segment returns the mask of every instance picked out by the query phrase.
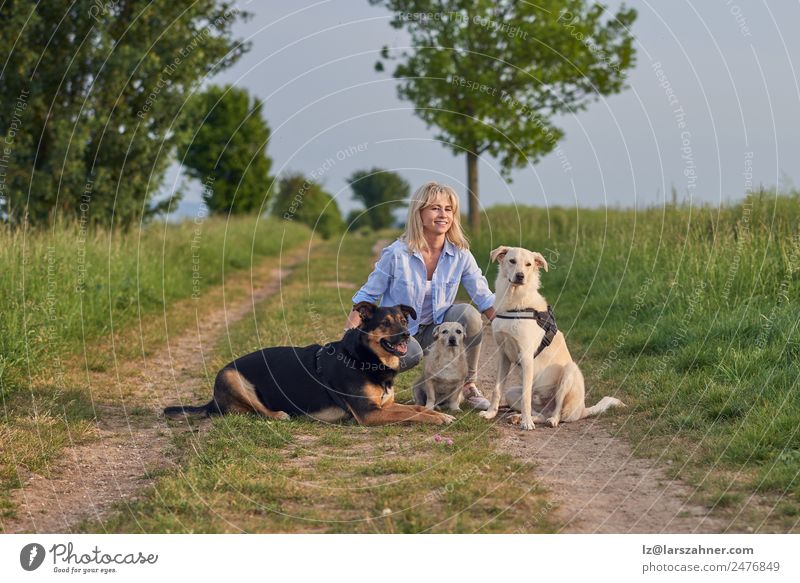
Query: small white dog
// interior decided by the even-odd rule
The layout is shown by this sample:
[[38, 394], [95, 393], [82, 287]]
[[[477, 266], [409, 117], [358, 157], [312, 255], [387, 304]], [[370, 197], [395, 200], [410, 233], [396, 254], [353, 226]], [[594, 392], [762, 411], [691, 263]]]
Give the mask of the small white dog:
[[[514, 387], [504, 392], [510, 407], [522, 413], [511, 420], [519, 423], [521, 428], [527, 430], [535, 429], [534, 422], [546, 423], [555, 428], [561, 422], [570, 422], [601, 413], [611, 407], [625, 406], [620, 400], [610, 397], [603, 397], [598, 404], [588, 409], [585, 405], [585, 388], [583, 375], [568, 350], [563, 333], [557, 329], [552, 310], [540, 293], [540, 269], [548, 270], [547, 262], [541, 254], [524, 249], [501, 246], [491, 252], [490, 259], [500, 263], [496, 285], [495, 318], [492, 322], [492, 331], [500, 352], [497, 381], [489, 410], [479, 413], [483, 418], [491, 419], [496, 416], [508, 375], [514, 365], [520, 365], [522, 369], [522, 387]], [[540, 413], [533, 415], [534, 406]]]
[[426, 354], [422, 373], [413, 386], [414, 402], [431, 410], [447, 402], [450, 411], [459, 411], [463, 396], [462, 390], [468, 370], [465, 342], [465, 333], [461, 324], [454, 322], [446, 322], [435, 327], [433, 333], [434, 341]]

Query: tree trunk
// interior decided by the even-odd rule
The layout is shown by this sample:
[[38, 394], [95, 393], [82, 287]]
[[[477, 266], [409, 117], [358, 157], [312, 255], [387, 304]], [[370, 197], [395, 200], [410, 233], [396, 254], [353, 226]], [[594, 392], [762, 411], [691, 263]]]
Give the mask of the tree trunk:
[[478, 156], [473, 149], [467, 149], [467, 178], [468, 200], [468, 217], [472, 236], [477, 235], [480, 231], [480, 216], [479, 195], [478, 172]]

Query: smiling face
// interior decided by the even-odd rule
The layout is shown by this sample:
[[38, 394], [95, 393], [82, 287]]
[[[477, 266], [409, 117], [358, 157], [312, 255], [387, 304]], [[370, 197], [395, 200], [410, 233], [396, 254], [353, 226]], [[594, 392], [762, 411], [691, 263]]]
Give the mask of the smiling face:
[[511, 286], [531, 285], [536, 289], [540, 287], [539, 271], [541, 267], [548, 271], [547, 262], [540, 253], [527, 250], [523, 248], [502, 246], [491, 252], [491, 259], [500, 263], [498, 278], [504, 278]]
[[425, 234], [442, 235], [446, 234], [453, 224], [455, 209], [449, 197], [443, 193], [439, 193], [431, 202], [420, 210], [420, 216]]
[[461, 324], [454, 322], [446, 322], [436, 327], [433, 334], [435, 341], [446, 347], [457, 347], [462, 346], [465, 338], [463, 327]]

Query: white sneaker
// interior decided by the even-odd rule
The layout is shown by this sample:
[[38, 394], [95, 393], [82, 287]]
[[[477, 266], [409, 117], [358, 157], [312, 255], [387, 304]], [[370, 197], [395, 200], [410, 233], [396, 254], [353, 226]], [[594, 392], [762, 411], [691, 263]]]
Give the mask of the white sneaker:
[[463, 387], [463, 394], [466, 401], [472, 408], [483, 411], [488, 410], [490, 406], [489, 400], [484, 397], [477, 388], [474, 383], [469, 383]]

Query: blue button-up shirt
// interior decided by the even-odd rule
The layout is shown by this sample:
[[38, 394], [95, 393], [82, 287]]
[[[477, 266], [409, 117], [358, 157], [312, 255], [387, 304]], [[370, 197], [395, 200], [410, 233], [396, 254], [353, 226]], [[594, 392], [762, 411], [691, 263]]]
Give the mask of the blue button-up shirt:
[[[379, 303], [383, 306], [406, 305], [413, 307], [419, 316], [422, 311], [427, 273], [423, 257], [419, 252], [411, 253], [404, 241], [398, 240], [384, 249], [365, 285], [352, 297], [353, 304], [364, 301]], [[494, 304], [495, 295], [490, 291], [487, 281], [470, 251], [460, 249], [446, 239], [445, 244], [432, 278], [433, 323], [440, 324], [443, 320], [445, 312], [454, 304], [460, 282], [463, 286], [481, 313]], [[413, 336], [420, 326], [417, 320], [409, 319], [409, 331]]]

